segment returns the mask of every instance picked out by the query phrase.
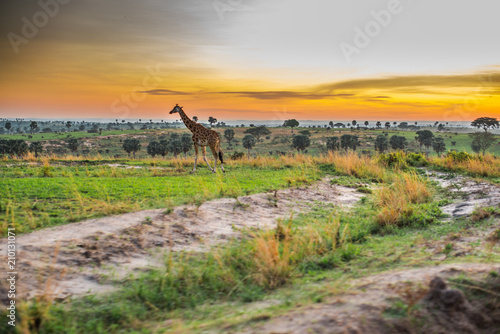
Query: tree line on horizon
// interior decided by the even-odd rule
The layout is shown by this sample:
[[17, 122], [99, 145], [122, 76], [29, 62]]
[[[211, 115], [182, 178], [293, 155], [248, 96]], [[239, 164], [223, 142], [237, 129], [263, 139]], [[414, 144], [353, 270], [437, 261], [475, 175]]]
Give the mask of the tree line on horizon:
[[[190, 133], [181, 135], [173, 133], [168, 137], [150, 141], [146, 149], [147, 153], [153, 157], [160, 156], [165, 157], [170, 153], [176, 157], [182, 153], [186, 156], [193, 146]], [[499, 128], [499, 123], [496, 118], [482, 117], [472, 121], [470, 125], [485, 131], [469, 134], [472, 140], [471, 147], [474, 152], [484, 154], [487, 149], [496, 142], [496, 137], [487, 130]], [[29, 151], [34, 153], [36, 157], [43, 152], [43, 145], [39, 142], [33, 142], [29, 145], [22, 139], [0, 139], [0, 155], [23, 156]], [[415, 139], [421, 149], [423, 147], [429, 151], [431, 147], [439, 156], [447, 150], [443, 138], [435, 136], [431, 130], [418, 130]], [[376, 136], [374, 148], [378, 153], [383, 153], [390, 148], [394, 150], [405, 150], [408, 145], [407, 139], [403, 136], [394, 135], [389, 138], [387, 133]], [[342, 150], [350, 150], [355, 151], [360, 144], [358, 136], [351, 134], [344, 134], [339, 137], [332, 136], [326, 138], [326, 149], [331, 151]], [[245, 130], [242, 144], [250, 157], [250, 150], [263, 141], [262, 137], [270, 138], [271, 130], [264, 126], [253, 126]], [[293, 135], [291, 146], [299, 152], [306, 153], [311, 143], [309, 130], [305, 129], [294, 135], [292, 130], [301, 124], [294, 118], [283, 122], [283, 127], [290, 127]], [[139, 140], [135, 138], [124, 139], [122, 147], [128, 155], [132, 154], [134, 158], [142, 146]], [[230, 148], [239, 142], [234, 138], [234, 130], [228, 127], [224, 132], [223, 136]], [[66, 141], [68, 149], [73, 153], [77, 152], [79, 145], [78, 139], [72, 137]], [[36, 122], [31, 122], [32, 129], [36, 129]], [[72, 124], [66, 123], [69, 129]], [[356, 125], [356, 121], [352, 121], [353, 125]]]

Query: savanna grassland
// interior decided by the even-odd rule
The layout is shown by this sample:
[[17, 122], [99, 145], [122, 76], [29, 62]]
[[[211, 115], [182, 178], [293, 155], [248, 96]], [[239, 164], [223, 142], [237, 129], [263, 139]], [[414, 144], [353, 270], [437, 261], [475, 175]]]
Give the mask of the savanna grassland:
[[[23, 157], [4, 157], [1, 162], [0, 215], [3, 237], [9, 225], [20, 235], [90, 219], [149, 209], [162, 209], [165, 216], [176, 214], [175, 209], [186, 204], [200, 210], [203, 203], [221, 198], [236, 199], [234, 211], [251, 217], [243, 198], [251, 194], [269, 193], [268, 206], [277, 205], [274, 197], [286, 188], [312, 188], [320, 181], [336, 186], [341, 197], [344, 187], [355, 190], [360, 199], [350, 207], [316, 201], [306, 210], [283, 216], [272, 228], [241, 230], [239, 236], [218, 244], [208, 251], [163, 251], [161, 265], [120, 276], [99, 277], [99, 269], [107, 264], [92, 263], [97, 281], [117, 287], [105, 294], [57, 298], [48, 291], [28, 300], [18, 300], [16, 329], [2, 322], [2, 332], [39, 333], [253, 333], [319, 331], [334, 326], [312, 315], [331, 312], [345, 321], [333, 324], [341, 330], [356, 328], [374, 333], [391, 332], [456, 331], [454, 321], [447, 308], [453, 309], [467, 327], [489, 331], [498, 330], [500, 250], [500, 208], [495, 196], [500, 184], [499, 146], [495, 145], [484, 155], [471, 154], [468, 134], [442, 133], [447, 148], [470, 153], [420, 154], [412, 131], [309, 129], [311, 144], [306, 153], [292, 153], [290, 129], [276, 128], [251, 150], [251, 157], [229, 158], [236, 151], [247, 152], [237, 143], [222, 145], [226, 155], [226, 173], [212, 174], [200, 161], [196, 174], [190, 174], [193, 157], [149, 157], [144, 150], [147, 142], [166, 135], [164, 131], [152, 130], [78, 137], [89, 152], [77, 151], [78, 155], [30, 154]], [[434, 290], [428, 281], [435, 276], [444, 277], [450, 292], [464, 297], [468, 304], [429, 304]], [[345, 133], [358, 135], [361, 143], [356, 152], [327, 152], [324, 138]], [[375, 154], [373, 139], [383, 133], [408, 137], [408, 150]], [[466, 214], [455, 214], [471, 191], [465, 190], [471, 183], [480, 188], [474, 195], [481, 204]], [[135, 159], [129, 159], [121, 147], [123, 139], [136, 136], [144, 146]], [[360, 308], [356, 301], [361, 304], [380, 299], [370, 310]], [[235, 128], [235, 138], [241, 142], [246, 128]], [[145, 229], [155, 223], [147, 218], [136, 224]], [[65, 145], [63, 140], [54, 138], [48, 145]], [[314, 318], [318, 328], [304, 325]], [[171, 129], [166, 132], [186, 132], [180, 129]], [[345, 318], [346, 309], [354, 318]], [[355, 319], [367, 319], [360, 325]], [[29, 140], [39, 140], [40, 133]]]

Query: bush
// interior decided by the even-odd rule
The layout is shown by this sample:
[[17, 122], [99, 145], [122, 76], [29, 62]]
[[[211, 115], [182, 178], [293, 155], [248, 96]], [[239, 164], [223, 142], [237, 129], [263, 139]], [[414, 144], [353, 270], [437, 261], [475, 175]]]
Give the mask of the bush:
[[465, 162], [469, 160], [480, 159], [481, 159], [481, 157], [472, 155], [464, 151], [459, 152], [453, 151], [451, 151], [447, 153], [446, 158], [452, 160], [456, 162]]
[[242, 152], [235, 151], [232, 155], [229, 155], [230, 159], [233, 160], [239, 160], [243, 158], [245, 154]]
[[415, 167], [421, 167], [426, 166], [428, 165], [428, 161], [425, 159], [424, 155], [417, 153], [408, 153], [406, 157], [406, 160], [409, 165]]

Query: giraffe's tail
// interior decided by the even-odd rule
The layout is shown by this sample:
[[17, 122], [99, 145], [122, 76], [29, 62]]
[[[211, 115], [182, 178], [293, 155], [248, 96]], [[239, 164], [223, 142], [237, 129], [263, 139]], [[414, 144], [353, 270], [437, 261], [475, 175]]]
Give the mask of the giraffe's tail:
[[221, 149], [220, 148], [218, 153], [221, 164], [222, 164], [224, 163], [223, 158], [223, 153]]

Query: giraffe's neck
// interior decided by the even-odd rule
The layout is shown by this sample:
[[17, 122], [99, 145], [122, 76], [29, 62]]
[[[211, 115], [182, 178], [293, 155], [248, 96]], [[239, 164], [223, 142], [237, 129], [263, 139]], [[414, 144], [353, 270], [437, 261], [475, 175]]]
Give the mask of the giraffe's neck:
[[179, 112], [182, 120], [186, 126], [190, 131], [194, 133], [193, 130], [194, 132], [195, 125], [196, 123], [189, 118], [181, 109]]

